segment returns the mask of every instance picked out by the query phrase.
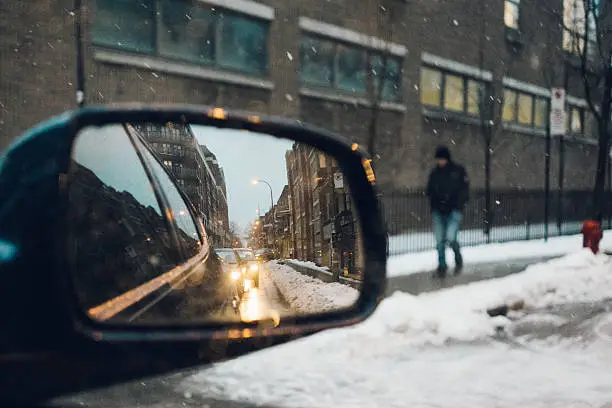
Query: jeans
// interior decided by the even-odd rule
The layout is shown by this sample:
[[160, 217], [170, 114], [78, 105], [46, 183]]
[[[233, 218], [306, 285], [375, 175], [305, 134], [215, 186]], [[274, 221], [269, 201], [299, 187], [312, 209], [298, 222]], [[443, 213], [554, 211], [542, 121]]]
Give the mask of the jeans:
[[455, 258], [455, 264], [459, 267], [463, 266], [463, 261], [459, 244], [457, 240], [458, 233], [462, 219], [462, 214], [458, 211], [453, 211], [448, 214], [443, 214], [437, 211], [433, 211], [432, 215], [434, 232], [435, 236], [438, 255], [438, 266], [442, 268], [447, 268], [446, 259], [446, 244], [448, 243], [451, 249], [453, 250]]

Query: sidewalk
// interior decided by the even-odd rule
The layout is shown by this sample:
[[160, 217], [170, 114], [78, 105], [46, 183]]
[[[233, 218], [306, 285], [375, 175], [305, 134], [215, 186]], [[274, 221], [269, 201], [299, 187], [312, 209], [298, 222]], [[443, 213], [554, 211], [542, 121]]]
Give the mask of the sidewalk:
[[419, 294], [466, 284], [472, 282], [502, 277], [523, 271], [530, 265], [547, 261], [556, 257], [547, 256], [534, 258], [508, 260], [500, 262], [495, 262], [465, 265], [461, 274], [457, 276], [453, 275], [452, 268], [445, 279], [441, 279], [434, 277], [433, 271], [424, 272], [420, 272], [402, 276], [388, 277], [386, 295], [388, 297], [397, 291], [406, 292], [415, 295]]

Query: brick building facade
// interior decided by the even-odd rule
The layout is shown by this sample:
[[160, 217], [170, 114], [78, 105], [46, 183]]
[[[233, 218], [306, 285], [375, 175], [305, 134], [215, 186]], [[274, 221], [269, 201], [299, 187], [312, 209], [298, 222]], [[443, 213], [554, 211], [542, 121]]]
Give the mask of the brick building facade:
[[[87, 104], [133, 101], [209, 104], [299, 118], [340, 133], [352, 141], [367, 144], [372, 113], [379, 111], [376, 130], [377, 182], [386, 192], [424, 185], [434, 145], [448, 143], [458, 159], [467, 166], [474, 187], [482, 187], [484, 180], [482, 123], [493, 123], [495, 133], [492, 143], [492, 187], [542, 189], [544, 184], [544, 127], [550, 87], [562, 85], [564, 67], [569, 67], [569, 101], [573, 120], [561, 150], [557, 137], [552, 146], [552, 186], [556, 185], [563, 153], [565, 189], [589, 189], [593, 183], [596, 148], [576, 69], [565, 63], [568, 46], [556, 17], [572, 0], [448, 0], [444, 1], [360, 0], [358, 8], [352, 0], [189, 0], [84, 0], [83, 33], [85, 44], [85, 92]], [[41, 0], [34, 2], [9, 0], [0, 2], [1, 53], [0, 60], [0, 147], [36, 122], [75, 106], [75, 51], [73, 2], [66, 0]], [[499, 105], [499, 113], [483, 120], [479, 107]], [[484, 95], [491, 104], [473, 103]], [[385, 84], [380, 92], [373, 92], [379, 83]]]

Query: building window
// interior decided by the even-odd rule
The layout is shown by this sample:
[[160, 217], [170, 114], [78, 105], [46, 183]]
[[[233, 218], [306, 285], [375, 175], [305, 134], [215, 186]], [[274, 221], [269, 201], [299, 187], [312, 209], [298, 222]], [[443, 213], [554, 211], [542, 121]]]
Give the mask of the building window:
[[566, 114], [566, 128], [568, 133], [579, 134], [585, 137], [596, 137], [597, 131], [597, 122], [594, 116], [588, 108], [573, 105], [569, 105]]
[[520, 0], [505, 0], [504, 5], [504, 22], [506, 27], [517, 30], [519, 29], [520, 4]]
[[510, 89], [504, 89], [504, 98], [502, 112], [502, 118], [504, 122], [517, 123], [524, 126], [542, 128], [546, 126], [548, 119], [548, 98], [540, 97], [527, 93], [517, 91]]
[[[300, 44], [300, 76], [302, 83], [310, 86], [335, 88], [344, 91], [360, 95], [365, 95], [371, 83], [373, 92], [379, 91], [382, 100], [393, 101], [401, 101], [401, 59], [390, 56], [384, 57], [378, 54], [359, 47], [312, 36], [302, 36]], [[380, 81], [384, 75], [382, 89]]]
[[588, 37], [588, 46], [590, 51], [586, 50], [588, 54], [593, 55], [596, 49], [596, 41], [597, 35], [596, 31], [595, 16], [599, 2], [595, 0], [590, 8], [586, 11], [584, 0], [563, 0], [563, 26], [564, 28], [562, 42], [563, 49], [570, 54], [579, 55], [583, 54], [585, 43], [585, 38]]
[[486, 90], [485, 86], [482, 82], [475, 79], [445, 72], [429, 67], [421, 67], [420, 89], [421, 104], [447, 111], [460, 112], [472, 115], [479, 115], [481, 102]]
[[92, 36], [95, 43], [99, 45], [145, 53], [153, 53], [155, 48], [155, 22], [156, 8], [155, 0], [97, 0], [92, 29]]
[[182, 0], [96, 0], [92, 34], [94, 44], [101, 46], [149, 54], [196, 64], [215, 66], [255, 75], [265, 75], [268, 70], [268, 33], [269, 23], [264, 20], [248, 17], [197, 2]]

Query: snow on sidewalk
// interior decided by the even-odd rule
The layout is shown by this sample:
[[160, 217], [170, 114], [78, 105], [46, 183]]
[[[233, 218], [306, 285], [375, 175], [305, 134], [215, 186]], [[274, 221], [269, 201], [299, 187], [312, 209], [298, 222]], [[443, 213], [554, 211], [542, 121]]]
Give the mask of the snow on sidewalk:
[[[577, 251], [582, 247], [582, 235], [576, 235], [550, 238], [547, 243], [543, 240], [519, 241], [490, 244], [461, 248], [465, 264], [474, 264], [500, 262], [519, 259], [542, 258], [561, 256]], [[437, 253], [434, 249], [429, 251], [403, 254], [389, 257], [387, 267], [387, 276], [390, 277], [407, 275], [427, 271], [433, 271], [437, 265]], [[612, 247], [612, 233], [603, 235], [602, 248]], [[447, 260], [450, 267], [454, 267], [454, 259], [451, 249], [447, 249]]]
[[319, 313], [330, 310], [336, 310], [343, 307], [348, 307], [355, 303], [360, 293], [353, 288], [339, 283], [327, 283], [315, 278], [299, 273], [289, 266], [280, 264], [275, 261], [270, 261], [267, 265], [271, 278], [274, 282], [279, 290], [290, 305], [292, 310], [298, 313], [304, 314], [311, 313]]
[[416, 296], [400, 292], [384, 300], [370, 319], [356, 326], [328, 331], [216, 365], [189, 378], [180, 386], [186, 390], [214, 397], [287, 407], [330, 407], [426, 407], [489, 406], [514, 408], [523, 405], [533, 407], [564, 407], [601, 406], [612, 399], [612, 376], [609, 371], [612, 355], [610, 344], [587, 347], [552, 346], [540, 351], [493, 341], [490, 337], [498, 327], [510, 323], [505, 317], [489, 318], [485, 309], [522, 298], [530, 308], [570, 302], [602, 300], [612, 294], [612, 264], [606, 255], [595, 256], [585, 249], [562, 258], [530, 267], [524, 272], [495, 280], [483, 281]]

